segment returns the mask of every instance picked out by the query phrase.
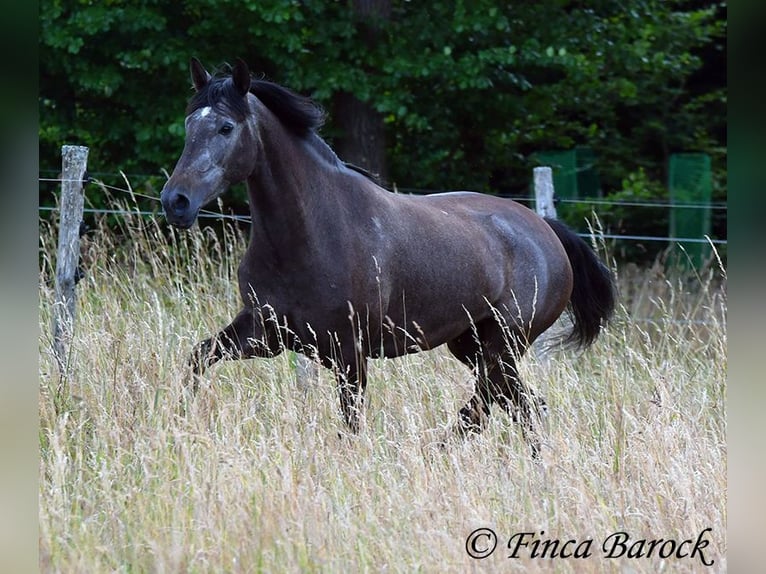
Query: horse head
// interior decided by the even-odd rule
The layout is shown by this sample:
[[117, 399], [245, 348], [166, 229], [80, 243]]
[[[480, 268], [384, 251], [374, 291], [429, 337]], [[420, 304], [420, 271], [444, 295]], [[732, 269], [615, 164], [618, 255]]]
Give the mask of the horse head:
[[250, 120], [252, 116], [248, 99], [251, 85], [250, 73], [246, 63], [238, 59], [232, 70], [231, 76], [213, 78], [197, 59], [193, 58], [190, 65], [191, 77], [195, 92], [188, 106], [185, 124], [185, 143], [183, 151], [169, 179], [163, 188], [160, 199], [167, 219], [174, 226], [185, 229], [192, 226], [202, 206], [219, 197], [232, 185], [245, 180], [255, 167], [255, 156], [253, 143], [254, 125]]

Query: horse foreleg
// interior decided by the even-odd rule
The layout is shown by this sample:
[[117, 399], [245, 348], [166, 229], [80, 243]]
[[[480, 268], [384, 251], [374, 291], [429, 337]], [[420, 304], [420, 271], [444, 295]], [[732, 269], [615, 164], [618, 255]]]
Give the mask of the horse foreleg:
[[355, 434], [359, 432], [361, 425], [361, 418], [363, 413], [364, 397], [367, 381], [366, 359], [363, 356], [356, 361], [356, 365], [347, 368], [345, 373], [336, 369], [336, 377], [338, 384], [341, 408], [346, 423], [351, 431]]
[[270, 327], [258, 313], [251, 308], [244, 308], [234, 319], [230, 324], [215, 335], [198, 343], [193, 350], [188, 362], [192, 372], [194, 393], [198, 390], [199, 377], [211, 365], [221, 360], [237, 360], [258, 357], [273, 357], [280, 354], [282, 347], [276, 335], [276, 330]]

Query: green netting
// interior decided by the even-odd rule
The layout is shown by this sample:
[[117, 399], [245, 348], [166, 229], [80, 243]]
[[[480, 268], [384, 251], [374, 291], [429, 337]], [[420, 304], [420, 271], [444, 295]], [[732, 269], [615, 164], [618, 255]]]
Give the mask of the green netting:
[[575, 149], [569, 151], [549, 151], [539, 152], [534, 155], [535, 160], [542, 166], [552, 167], [554, 186], [556, 198], [575, 199], [579, 197], [577, 175], [577, 162]]
[[[701, 239], [710, 234], [711, 224], [711, 213], [710, 206], [712, 189], [711, 168], [711, 160], [707, 154], [697, 153], [671, 155], [669, 166], [669, 187], [671, 203], [679, 206], [671, 208], [669, 234], [671, 238], [680, 238]], [[677, 241], [673, 242], [682, 246], [690, 258], [681, 257], [681, 262], [690, 260], [693, 265], [700, 267], [712, 254], [708, 243]]]
[[578, 147], [576, 150], [577, 184], [579, 197], [599, 197], [602, 195], [600, 181], [598, 174], [595, 167], [596, 163], [596, 156], [592, 149], [588, 147]]
[[[556, 200], [577, 200], [581, 198], [601, 196], [600, 181], [595, 166], [595, 154], [591, 148], [582, 146], [572, 150], [551, 150], [539, 152], [533, 156], [535, 161], [540, 165], [551, 167], [553, 172], [553, 179]], [[556, 204], [557, 216], [561, 219], [579, 230], [585, 231], [581, 206], [571, 202], [563, 201]]]
[[551, 167], [553, 171], [554, 184], [556, 196], [563, 199], [578, 199], [582, 197], [593, 197], [601, 195], [600, 182], [595, 166], [596, 160], [595, 154], [591, 148], [585, 146], [566, 151], [554, 150], [535, 153], [534, 158], [538, 164]]

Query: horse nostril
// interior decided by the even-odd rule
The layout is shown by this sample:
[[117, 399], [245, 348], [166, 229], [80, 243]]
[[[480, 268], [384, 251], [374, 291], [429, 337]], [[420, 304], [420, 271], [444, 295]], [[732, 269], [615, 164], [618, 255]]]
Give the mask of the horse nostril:
[[188, 197], [178, 192], [173, 198], [170, 204], [172, 211], [178, 214], [184, 213], [188, 210], [190, 203]]
[[195, 220], [199, 207], [193, 197], [184, 192], [182, 188], [180, 189], [176, 187], [171, 189], [165, 187], [162, 192], [160, 198], [164, 213], [167, 220], [170, 224], [183, 229], [189, 228]]

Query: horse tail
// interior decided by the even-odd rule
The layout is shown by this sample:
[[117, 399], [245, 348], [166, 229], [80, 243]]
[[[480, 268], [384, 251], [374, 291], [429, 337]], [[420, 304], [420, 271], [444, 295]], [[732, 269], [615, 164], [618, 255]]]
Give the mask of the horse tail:
[[616, 290], [612, 273], [600, 260], [588, 244], [574, 232], [558, 220], [546, 217], [545, 219], [562, 244], [569, 259], [573, 273], [573, 289], [569, 303], [569, 310], [574, 325], [566, 341], [583, 348], [592, 344], [598, 336], [602, 326], [606, 324], [613, 314], [615, 306]]

